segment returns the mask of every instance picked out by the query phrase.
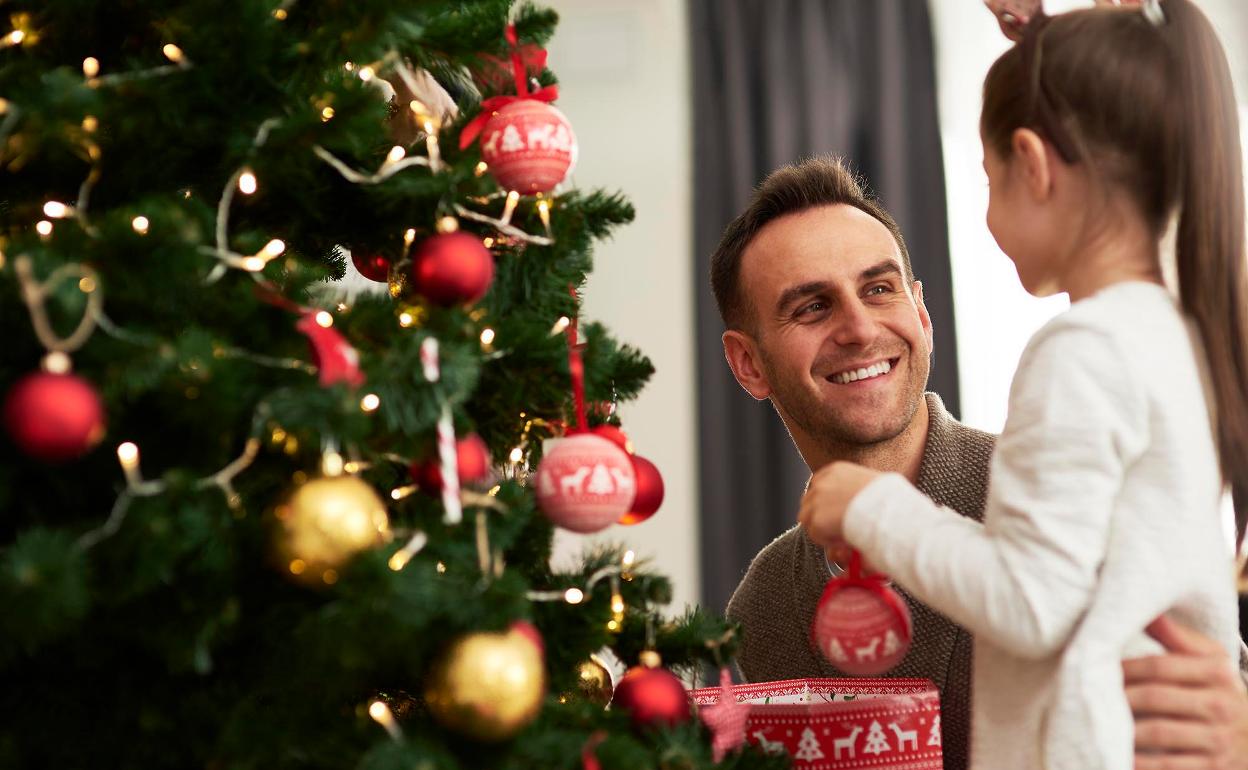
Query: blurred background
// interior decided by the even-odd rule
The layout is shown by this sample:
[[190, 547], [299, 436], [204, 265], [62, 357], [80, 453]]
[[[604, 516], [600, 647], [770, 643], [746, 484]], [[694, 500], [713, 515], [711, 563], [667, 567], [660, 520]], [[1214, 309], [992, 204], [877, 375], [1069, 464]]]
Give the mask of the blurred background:
[[[792, 524], [807, 472], [768, 402], [756, 403], [736, 385], [722, 357], [720, 322], [709, 290], [708, 259], [724, 227], [744, 206], [754, 185], [778, 165], [823, 152], [845, 155], [900, 223], [937, 332], [931, 384], [955, 416], [980, 430], [999, 431], [1004, 423], [1008, 386], [1023, 346], [1034, 330], [1068, 305], [1064, 296], [1041, 300], [1028, 296], [984, 225], [987, 191], [978, 132], [981, 84], [990, 64], [1009, 45], [978, 0], [547, 0], [562, 15], [559, 30], [549, 49], [549, 64], [562, 82], [558, 105], [574, 125], [581, 148], [573, 184], [623, 190], [636, 205], [637, 221], [597, 251], [583, 311], [650, 356], [658, 371], [639, 400], [622, 406], [620, 416], [639, 453], [656, 462], [666, 481], [666, 499], [658, 514], [638, 526], [612, 528], [597, 538], [624, 541], [674, 579], [673, 613], [694, 602], [721, 611], [756, 551]], [[1222, 34], [1243, 105], [1248, 5], [1238, 0], [1205, 0], [1199, 3]], [[560, 531], [556, 560], [578, 553], [590, 539]], [[1050, 14], [1091, 2], [1046, 0]]]

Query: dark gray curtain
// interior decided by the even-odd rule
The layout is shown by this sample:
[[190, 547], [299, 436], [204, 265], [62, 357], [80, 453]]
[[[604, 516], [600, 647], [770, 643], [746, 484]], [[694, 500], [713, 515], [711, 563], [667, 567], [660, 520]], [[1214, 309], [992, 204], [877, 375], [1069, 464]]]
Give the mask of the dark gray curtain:
[[754, 186], [775, 167], [815, 154], [834, 153], [846, 156], [897, 220], [908, 243], [917, 277], [922, 280], [935, 331], [935, 358], [929, 387], [958, 415], [958, 390], [943, 168], [935, 99], [935, 61], [928, 8], [924, 0], [690, 0], [693, 61], [695, 218], [700, 449], [701, 553], [704, 603], [722, 610], [755, 552], [792, 525], [808, 471], [769, 404], [754, 402], [735, 382], [722, 355], [722, 327], [709, 286], [709, 258], [725, 226], [745, 207]]

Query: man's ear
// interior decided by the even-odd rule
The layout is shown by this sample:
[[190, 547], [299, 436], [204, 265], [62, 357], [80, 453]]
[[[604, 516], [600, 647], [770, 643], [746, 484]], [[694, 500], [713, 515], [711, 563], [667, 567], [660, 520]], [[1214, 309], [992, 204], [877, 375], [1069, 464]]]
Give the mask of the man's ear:
[[754, 398], [758, 400], [767, 399], [771, 393], [770, 385], [761, 367], [755, 342], [748, 334], [735, 330], [726, 330], [722, 336], [725, 357], [738, 383]]
[[934, 339], [933, 330], [929, 313], [925, 306], [923, 291], [923, 286], [921, 281], [915, 280], [912, 286], [915, 302], [921, 325], [923, 329], [929, 345], [929, 351], [933, 350], [934, 346]]
[[1057, 157], [1049, 154], [1045, 141], [1033, 130], [1026, 128], [1019, 128], [1013, 132], [1011, 140], [1011, 163], [1021, 174], [1027, 190], [1037, 202], [1047, 201], [1052, 192], [1053, 178], [1053, 170], [1051, 165]]

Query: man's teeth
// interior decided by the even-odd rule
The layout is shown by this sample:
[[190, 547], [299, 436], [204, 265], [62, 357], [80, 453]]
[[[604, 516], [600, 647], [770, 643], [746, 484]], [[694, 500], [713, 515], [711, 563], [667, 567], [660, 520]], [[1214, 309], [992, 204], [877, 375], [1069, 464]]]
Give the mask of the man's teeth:
[[886, 360], [868, 367], [855, 370], [851, 370], [833, 375], [830, 380], [838, 384], [846, 384], [860, 380], [871, 378], [885, 374], [892, 370], [890, 362]]

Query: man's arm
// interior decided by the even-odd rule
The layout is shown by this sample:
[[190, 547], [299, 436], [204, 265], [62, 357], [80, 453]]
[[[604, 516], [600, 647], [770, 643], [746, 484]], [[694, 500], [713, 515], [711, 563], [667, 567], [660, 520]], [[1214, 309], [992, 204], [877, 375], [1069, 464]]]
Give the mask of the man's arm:
[[1135, 717], [1136, 754], [1134, 770], [1248, 770], [1248, 695], [1244, 686], [1245, 658], [1242, 642], [1239, 670], [1229, 661], [1223, 648], [1217, 642], [1162, 616], [1151, 624], [1147, 631], [1167, 649], [1167, 654], [1125, 661], [1123, 665], [1127, 697]]

